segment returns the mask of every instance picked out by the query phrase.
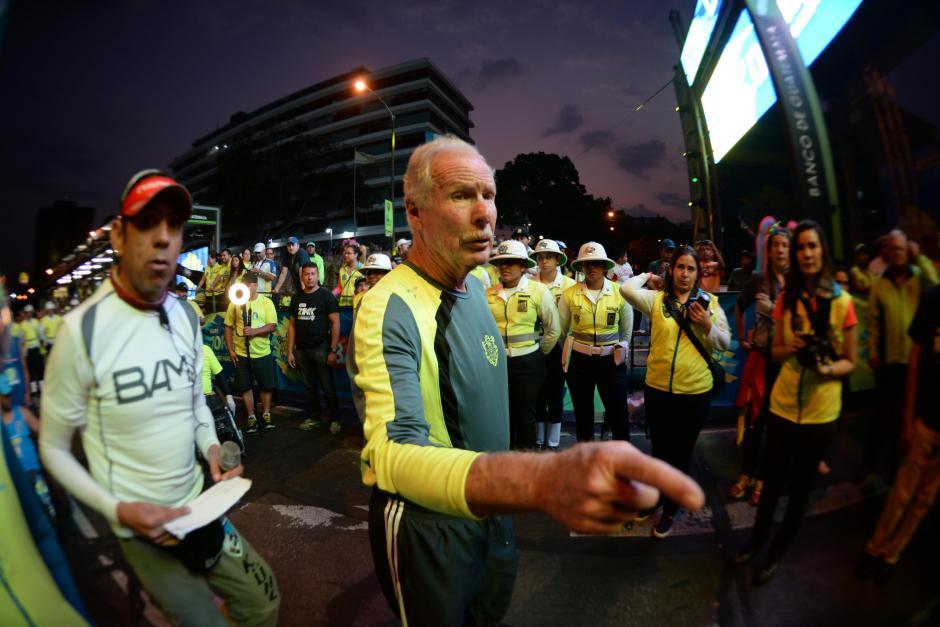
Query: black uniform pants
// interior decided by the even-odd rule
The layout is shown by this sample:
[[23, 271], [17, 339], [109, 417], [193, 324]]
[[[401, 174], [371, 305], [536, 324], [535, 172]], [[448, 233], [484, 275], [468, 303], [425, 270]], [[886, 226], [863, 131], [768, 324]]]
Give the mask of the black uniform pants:
[[515, 449], [530, 449], [535, 447], [536, 431], [536, 403], [545, 379], [545, 361], [540, 349], [526, 355], [509, 357], [507, 361], [510, 417], [510, 448]]
[[901, 419], [905, 397], [905, 391], [907, 364], [882, 364], [876, 372], [876, 401], [872, 411], [867, 414], [868, 427], [865, 434], [864, 453], [862, 468], [864, 473], [881, 472], [890, 480], [901, 461], [897, 445], [900, 434]]
[[338, 399], [333, 380], [332, 368], [326, 363], [329, 352], [329, 346], [325, 344], [316, 349], [294, 348], [294, 354], [297, 366], [301, 370], [309, 415], [310, 419], [319, 420], [321, 413], [320, 397], [318, 388], [322, 390], [325, 397], [331, 420], [339, 420], [338, 405]]
[[498, 625], [509, 607], [516, 576], [517, 558], [511, 519], [507, 517], [491, 517], [480, 520], [457, 518], [434, 512], [374, 488], [370, 500], [369, 523], [370, 543], [377, 577], [386, 599], [396, 616], [411, 625], [457, 626], [464, 625]]
[[614, 439], [629, 440], [628, 412], [627, 407], [627, 374], [626, 361], [618, 366], [614, 364], [613, 355], [598, 356], [572, 352], [567, 375], [568, 384], [576, 419], [576, 432], [578, 442], [594, 440], [594, 391], [596, 386], [604, 406]]
[[822, 424], [799, 424], [770, 413], [767, 426], [767, 453], [765, 463], [765, 483], [759, 505], [751, 542], [752, 549], [759, 550], [764, 546], [769, 537], [777, 504], [785, 486], [789, 483], [788, 502], [784, 519], [776, 535], [770, 555], [773, 560], [780, 559], [797, 532], [808, 506], [810, 494], [816, 477], [819, 463], [837, 433], [836, 421]]
[[565, 374], [562, 368], [561, 357], [562, 350], [559, 342], [545, 358], [545, 373], [544, 382], [540, 391], [536, 407], [536, 422], [546, 422], [556, 424], [562, 422]]

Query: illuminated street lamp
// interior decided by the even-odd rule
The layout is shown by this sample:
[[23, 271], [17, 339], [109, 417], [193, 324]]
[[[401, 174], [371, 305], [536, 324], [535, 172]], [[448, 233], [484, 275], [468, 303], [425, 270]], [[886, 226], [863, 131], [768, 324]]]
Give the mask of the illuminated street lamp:
[[354, 86], [355, 90], [360, 93], [367, 91], [376, 97], [386, 109], [390, 117], [391, 130], [390, 175], [390, 189], [389, 198], [394, 208], [394, 194], [395, 160], [395, 116], [386, 102], [368, 86], [364, 80], [360, 79], [355, 81]]

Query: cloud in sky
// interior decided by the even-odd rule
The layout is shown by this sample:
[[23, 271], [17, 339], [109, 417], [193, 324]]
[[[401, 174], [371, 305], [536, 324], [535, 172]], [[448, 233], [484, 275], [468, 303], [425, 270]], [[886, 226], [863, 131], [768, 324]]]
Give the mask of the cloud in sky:
[[614, 157], [617, 164], [621, 169], [640, 178], [646, 178], [647, 173], [658, 166], [663, 160], [665, 156], [665, 144], [656, 138], [644, 142], [636, 143], [624, 143], [617, 146], [614, 150]]
[[688, 200], [684, 197], [677, 193], [669, 191], [661, 191], [657, 193], [657, 199], [662, 205], [679, 208], [688, 208]]
[[461, 78], [467, 78], [478, 89], [484, 89], [495, 84], [524, 74], [524, 69], [520, 61], [514, 56], [483, 60], [478, 67], [465, 68], [461, 73]]
[[542, 133], [542, 137], [545, 138], [555, 135], [569, 133], [581, 127], [584, 123], [584, 119], [578, 106], [573, 104], [564, 104], [561, 108], [558, 118], [553, 125]]

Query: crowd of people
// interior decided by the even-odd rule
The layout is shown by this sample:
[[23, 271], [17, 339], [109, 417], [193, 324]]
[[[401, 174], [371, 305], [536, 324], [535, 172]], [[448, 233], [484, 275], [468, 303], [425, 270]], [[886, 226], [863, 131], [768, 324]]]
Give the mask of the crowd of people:
[[[687, 475], [697, 440], [726, 377], [716, 355], [733, 348], [731, 328], [718, 294], [735, 291], [735, 335], [746, 356], [736, 395], [741, 474], [727, 489], [729, 500], [745, 498], [758, 509], [750, 540], [731, 559], [738, 566], [755, 560], [754, 583], [769, 582], [800, 528], [817, 475], [828, 470], [827, 459], [853, 378], [867, 361], [878, 401], [866, 419], [862, 483], [881, 475], [893, 487], [859, 565], [859, 576], [887, 577], [940, 488], [940, 296], [936, 263], [899, 229], [879, 238], [875, 258], [860, 244], [850, 269], [835, 264], [824, 229], [813, 221], [785, 224], [767, 216], [739, 267], [729, 270], [717, 245], [705, 239], [689, 246], [661, 239], [659, 256], [641, 272], [624, 245], [612, 259], [600, 242], [584, 242], [573, 255], [562, 240], [531, 237], [522, 227], [504, 242], [494, 241], [496, 189], [491, 169], [475, 147], [447, 136], [415, 149], [405, 176], [405, 210], [414, 240], [400, 239], [392, 251], [371, 251], [357, 241], [343, 241], [338, 255], [319, 256], [316, 244], [289, 237], [283, 258], [263, 243], [211, 252], [193, 298], [185, 283], [168, 292], [192, 202], [185, 188], [160, 171], [143, 171], [128, 184], [110, 238], [120, 261], [95, 293], [63, 318], [52, 301], [36, 317], [30, 304], [17, 312], [0, 384], [5, 428], [39, 492], [48, 492], [42, 468], [80, 501], [109, 520], [124, 554], [151, 597], [176, 621], [221, 624], [205, 582], [220, 591], [234, 620], [274, 625], [279, 603], [274, 573], [225, 516], [182, 542], [164, 529], [203, 488], [202, 459], [213, 483], [240, 475], [243, 466], [221, 467], [220, 443], [267, 430], [275, 429], [271, 401], [278, 381], [271, 343], [277, 340], [278, 308], [287, 311], [286, 363], [300, 372], [307, 397], [301, 431], [327, 424], [334, 435], [342, 429], [335, 368], [345, 362], [363, 431], [362, 480], [371, 490], [369, 535], [377, 575], [393, 612], [418, 624], [498, 623], [508, 606], [517, 567], [509, 513], [540, 510], [576, 532], [607, 533], [649, 519], [652, 537], [666, 539], [683, 509], [701, 508], [704, 494]], [[632, 341], [638, 330], [650, 339], [642, 392], [652, 456], [632, 448], [628, 395]], [[201, 322], [211, 312], [223, 312], [225, 346], [235, 377], [227, 381], [216, 354], [202, 343]], [[564, 388], [572, 399], [577, 446], [561, 447]], [[613, 441], [596, 442], [595, 390]], [[74, 458], [70, 439], [80, 429], [88, 467]], [[774, 513], [782, 495], [788, 496], [784, 520], [774, 529]], [[236, 394], [243, 401], [245, 417], [236, 421]], [[434, 537], [440, 551], [421, 551]], [[29, 447], [38, 428], [39, 453]]]

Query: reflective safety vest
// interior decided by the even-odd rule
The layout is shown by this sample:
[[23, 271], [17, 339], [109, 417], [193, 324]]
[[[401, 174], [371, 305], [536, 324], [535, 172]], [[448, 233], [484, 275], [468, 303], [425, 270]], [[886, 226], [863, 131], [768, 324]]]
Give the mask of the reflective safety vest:
[[43, 317], [40, 323], [42, 325], [43, 335], [48, 343], [53, 343], [60, 325], [61, 327], [62, 320], [61, 316], [54, 314], [50, 314]]
[[539, 342], [541, 335], [539, 331], [539, 309], [547, 291], [544, 285], [523, 276], [514, 292], [506, 300], [499, 294], [505, 290], [500, 283], [486, 291], [487, 301], [503, 340], [505, 348], [518, 348], [531, 346]]
[[551, 293], [554, 297], [556, 306], [557, 306], [564, 292], [576, 283], [571, 277], [564, 275], [560, 269], [557, 269], [555, 280], [549, 284], [543, 284]]
[[575, 284], [563, 292], [571, 318], [571, 334], [576, 341], [584, 344], [598, 346], [610, 346], [620, 342], [620, 314], [625, 302], [616, 285], [606, 278], [596, 305], [588, 296], [589, 289], [582, 283]]
[[476, 277], [486, 289], [488, 289], [493, 286], [489, 275], [486, 271], [483, 266], [476, 266], [469, 274]]
[[[651, 309], [650, 346], [647, 361], [646, 384], [654, 389], [677, 394], [698, 394], [710, 391], [713, 386], [712, 376], [707, 363], [679, 326], [666, 307], [664, 300], [665, 292], [658, 291]], [[709, 345], [705, 340], [706, 335], [702, 328], [690, 322], [690, 327], [706, 350]], [[712, 295], [709, 307], [710, 317], [713, 323], [717, 318], [718, 298]]]
[[341, 307], [351, 307], [353, 303], [353, 298], [355, 294], [355, 281], [364, 275], [356, 268], [350, 270], [344, 265], [339, 269], [340, 289], [340, 293], [338, 299], [338, 305]]
[[38, 329], [38, 325], [34, 319], [23, 321], [14, 325], [12, 332], [19, 337], [22, 338], [23, 344], [27, 350], [35, 348], [39, 348], [40, 344]]

